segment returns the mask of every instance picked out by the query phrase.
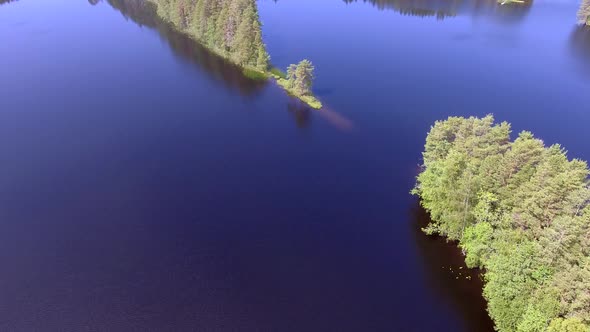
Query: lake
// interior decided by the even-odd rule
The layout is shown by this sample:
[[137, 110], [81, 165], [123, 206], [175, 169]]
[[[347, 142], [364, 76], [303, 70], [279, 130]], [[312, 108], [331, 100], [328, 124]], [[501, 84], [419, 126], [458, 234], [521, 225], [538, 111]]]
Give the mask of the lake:
[[316, 67], [315, 93], [326, 106], [322, 111], [309, 110], [272, 83], [251, 82], [234, 67], [157, 19], [151, 6], [140, 0], [19, 0], [0, 3], [0, 46], [3, 62], [0, 72], [0, 259], [0, 331], [492, 331], [493, 325], [486, 313], [477, 271], [467, 271], [459, 250], [442, 239], [425, 235], [419, 230], [429, 219], [410, 192], [419, 169], [425, 137], [434, 121], [448, 117], [494, 114], [497, 120], [512, 122], [514, 132], [529, 129], [548, 144], [561, 143], [573, 157], [589, 160], [590, 122], [590, 30], [576, 26], [577, 1], [541, 0], [522, 5], [499, 6], [494, 0], [376, 0], [372, 1], [314, 0], [258, 0], [263, 33], [273, 63], [281, 68], [308, 57]]

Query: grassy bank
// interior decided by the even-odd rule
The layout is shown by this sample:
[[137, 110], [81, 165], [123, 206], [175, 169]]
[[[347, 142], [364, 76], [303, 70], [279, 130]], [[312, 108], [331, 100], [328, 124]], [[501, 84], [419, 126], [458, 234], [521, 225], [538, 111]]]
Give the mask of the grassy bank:
[[260, 81], [265, 81], [271, 78], [273, 78], [277, 84], [287, 92], [291, 96], [300, 100], [306, 104], [310, 107], [317, 110], [321, 109], [323, 106], [322, 104], [315, 96], [307, 94], [302, 95], [297, 93], [295, 89], [291, 88], [289, 82], [288, 82], [286, 73], [279, 69], [280, 68], [273, 67], [268, 71], [261, 71], [255, 68], [245, 67], [247, 68], [243, 68], [243, 74], [247, 77], [253, 80]]

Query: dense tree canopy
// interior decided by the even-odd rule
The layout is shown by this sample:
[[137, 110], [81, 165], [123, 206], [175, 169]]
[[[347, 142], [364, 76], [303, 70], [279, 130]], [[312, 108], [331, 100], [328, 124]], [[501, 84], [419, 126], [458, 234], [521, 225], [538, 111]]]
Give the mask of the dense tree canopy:
[[582, 24], [590, 25], [590, 0], [582, 0], [580, 7], [577, 13], [577, 18], [579, 23]]
[[266, 71], [269, 64], [269, 57], [262, 39], [261, 30], [261, 24], [259, 19], [255, 0], [152, 0], [157, 4], [159, 16], [173, 23], [178, 29], [187, 33], [217, 53], [231, 60], [241, 66], [255, 68], [262, 71]]
[[288, 82], [289, 88], [293, 90], [296, 94], [301, 95], [308, 95], [312, 93], [312, 85], [314, 77], [314, 67], [312, 63], [308, 60], [302, 60], [298, 65], [292, 64], [288, 67], [287, 72], [286, 78]]
[[468, 266], [484, 268], [485, 274], [484, 295], [488, 302], [488, 310], [499, 331], [590, 331], [590, 191], [588, 181], [589, 170], [585, 161], [568, 159], [565, 150], [559, 145], [547, 146], [530, 132], [522, 132], [514, 141], [510, 141], [510, 127], [507, 123], [495, 124], [492, 115], [481, 119], [453, 117], [435, 124], [431, 129], [426, 140], [423, 171], [418, 177], [414, 192], [421, 197], [421, 203], [430, 213], [432, 222], [425, 231], [439, 234], [458, 241], [466, 256]]

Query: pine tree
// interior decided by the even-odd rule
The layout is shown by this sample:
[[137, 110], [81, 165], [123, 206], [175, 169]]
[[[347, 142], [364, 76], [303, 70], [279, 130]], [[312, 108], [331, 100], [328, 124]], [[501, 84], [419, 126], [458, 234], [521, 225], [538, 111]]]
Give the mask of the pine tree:
[[309, 60], [302, 60], [297, 66], [295, 76], [296, 76], [294, 84], [295, 92], [300, 95], [304, 95], [311, 94], [311, 90], [314, 77], [314, 68], [312, 64]]
[[207, 0], [197, 0], [192, 13], [190, 31], [197, 39], [202, 40], [204, 37], [206, 29], [205, 8]]
[[230, 40], [228, 40], [232, 35], [229, 14], [229, 10], [228, 6], [224, 6], [221, 10], [218, 17], [216, 18], [215, 29], [215, 36], [213, 41], [215, 48], [219, 50], [222, 55], [227, 55], [230, 50]]
[[243, 66], [256, 64], [254, 56], [255, 52], [254, 37], [254, 28], [253, 23], [255, 19], [255, 10], [250, 4], [242, 14], [243, 16], [235, 34], [235, 39], [232, 45], [233, 53], [232, 57], [235, 63]]
[[431, 215], [432, 221], [425, 231], [442, 235], [457, 241], [465, 253], [468, 266], [485, 268], [484, 295], [488, 302], [488, 311], [500, 332], [586, 331], [590, 329], [590, 214], [590, 188], [588, 182], [589, 169], [586, 163], [579, 160], [569, 160], [564, 149], [558, 145], [547, 147], [529, 132], [522, 132], [514, 142], [509, 141], [509, 124], [494, 125], [490, 116], [482, 119], [453, 117], [435, 124], [426, 138], [423, 170], [418, 177], [414, 193], [420, 196], [422, 204]]

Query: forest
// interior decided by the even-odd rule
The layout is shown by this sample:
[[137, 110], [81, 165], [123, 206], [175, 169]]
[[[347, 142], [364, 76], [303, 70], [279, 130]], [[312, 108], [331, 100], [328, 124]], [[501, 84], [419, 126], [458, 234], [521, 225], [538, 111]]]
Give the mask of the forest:
[[229, 1], [209, 0], [152, 0], [157, 4], [159, 17], [171, 22], [179, 29], [188, 33], [206, 46], [222, 56], [226, 57], [241, 66], [255, 68], [266, 72], [270, 58], [262, 41], [261, 26], [254, 0], [233, 0]]
[[413, 193], [420, 197], [422, 206], [430, 213], [432, 222], [423, 230], [430, 234], [439, 234], [459, 243], [469, 267], [482, 269], [485, 286], [483, 292], [488, 304], [488, 310], [498, 331], [554, 331], [590, 332], [590, 191], [588, 179], [589, 171], [586, 161], [568, 159], [566, 150], [560, 145], [545, 146], [544, 142], [527, 131], [522, 131], [514, 141], [510, 139], [511, 127], [507, 122], [495, 123], [492, 115], [481, 118], [452, 117], [435, 123], [428, 134], [423, 155], [423, 166]]
[[309, 60], [304, 60], [296, 65], [289, 65], [290, 70], [296, 68], [297, 76], [293, 75], [288, 77], [276, 68], [271, 68], [269, 55], [263, 42], [261, 25], [255, 0], [152, 0], [157, 6], [157, 12], [160, 18], [171, 23], [180, 31], [186, 33], [212, 51], [244, 69], [243, 73], [250, 78], [257, 80], [264, 80], [271, 76], [291, 95], [295, 96], [313, 108], [318, 109], [322, 108], [322, 103], [313, 96], [312, 89], [314, 67]]

